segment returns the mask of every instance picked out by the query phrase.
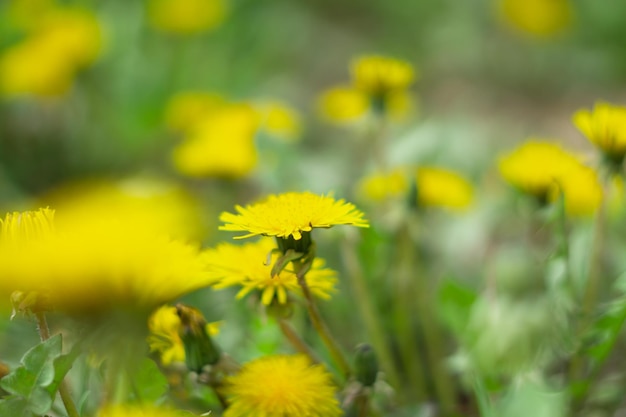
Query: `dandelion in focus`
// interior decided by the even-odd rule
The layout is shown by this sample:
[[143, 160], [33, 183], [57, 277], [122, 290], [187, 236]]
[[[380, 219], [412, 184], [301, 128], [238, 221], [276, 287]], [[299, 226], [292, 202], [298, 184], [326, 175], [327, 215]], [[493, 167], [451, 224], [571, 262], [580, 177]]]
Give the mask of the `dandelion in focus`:
[[[301, 289], [298, 284], [296, 275], [289, 267], [272, 277], [271, 270], [271, 264], [276, 260], [277, 254], [272, 255], [272, 263], [267, 263], [268, 255], [275, 246], [275, 242], [268, 238], [264, 238], [256, 242], [237, 245], [223, 243], [212, 249], [206, 250], [203, 254], [207, 267], [212, 286], [216, 289], [220, 289], [239, 285], [241, 289], [237, 294], [238, 300], [253, 292], [259, 292], [261, 303], [267, 306], [273, 303], [286, 304], [288, 300], [288, 294], [294, 293], [301, 296]], [[316, 258], [307, 274], [307, 283], [314, 296], [324, 299], [330, 299], [330, 294], [334, 292], [337, 280], [335, 271], [324, 267], [325, 263], [323, 259]]]
[[276, 355], [261, 358], [245, 364], [238, 374], [228, 378], [226, 382], [225, 394], [230, 398], [231, 403], [224, 413], [224, 417], [245, 417], [253, 415], [272, 417], [294, 417], [298, 416], [325, 417], [341, 416], [343, 414], [336, 398], [337, 388], [332, 384], [331, 375], [320, 365], [312, 365], [305, 355]]
[[604, 154], [606, 161], [613, 165], [614, 168], [620, 169], [626, 153], [626, 107], [613, 105], [608, 103], [598, 102], [591, 111], [585, 109], [577, 111], [572, 118], [575, 125], [586, 137], [595, 146]]
[[156, 29], [163, 32], [181, 35], [193, 35], [213, 30], [221, 24], [226, 16], [227, 8], [224, 0], [148, 0], [147, 7], [147, 13], [150, 24]]
[[570, 0], [497, 0], [500, 15], [507, 24], [516, 29], [526, 34], [540, 38], [548, 38], [562, 32], [572, 24], [573, 18], [573, 7]]
[[473, 189], [470, 183], [464, 178], [454, 172], [440, 168], [430, 167], [422, 167], [417, 169], [416, 178], [416, 182], [418, 206], [430, 207], [429, 206], [447, 208], [453, 210], [463, 210], [469, 207], [473, 200]]

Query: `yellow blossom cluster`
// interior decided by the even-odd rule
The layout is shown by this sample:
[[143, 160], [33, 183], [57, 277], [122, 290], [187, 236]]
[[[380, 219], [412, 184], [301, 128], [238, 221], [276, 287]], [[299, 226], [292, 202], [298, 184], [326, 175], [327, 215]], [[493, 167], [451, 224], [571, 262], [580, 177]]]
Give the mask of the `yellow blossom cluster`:
[[539, 38], [547, 38], [558, 34], [562, 32], [570, 26], [573, 20], [573, 6], [570, 0], [496, 0], [498, 11], [504, 22], [513, 28], [525, 34]]
[[576, 126], [587, 138], [592, 143], [602, 152], [608, 160], [617, 165], [621, 166], [626, 152], [626, 107], [614, 105], [603, 102], [597, 102], [592, 111], [584, 109], [577, 111], [573, 117], [573, 121]]
[[501, 158], [499, 165], [500, 171], [504, 179], [522, 191], [535, 197], [541, 202], [553, 201], [563, 195], [566, 211], [573, 215], [584, 215], [593, 213], [602, 200], [602, 189], [595, 171], [581, 163], [578, 158], [562, 149], [559, 145], [547, 141], [529, 140], [513, 151]]
[[415, 69], [407, 62], [387, 57], [375, 55], [357, 57], [351, 64], [351, 71], [352, 85], [346, 86], [337, 86], [329, 89], [319, 99], [320, 110], [324, 117], [333, 122], [340, 123], [350, 123], [360, 119], [369, 114], [380, 114], [397, 119], [401, 119], [407, 115], [414, 105], [413, 101], [407, 90], [415, 80]]
[[[19, 20], [19, 25], [27, 29], [22, 39], [0, 53], [0, 94], [11, 97], [25, 95], [41, 97], [61, 96], [69, 90], [78, 71], [90, 65], [100, 54], [102, 47], [102, 29], [97, 19], [91, 12], [82, 9], [58, 6], [45, 7], [44, 12], [26, 13], [18, 9], [15, 13]], [[24, 3], [22, 0], [15, 3]]]
[[147, 0], [147, 13], [150, 24], [156, 29], [163, 32], [179, 35], [192, 35], [210, 31], [216, 28], [224, 21], [227, 11], [226, 2], [223, 0]]

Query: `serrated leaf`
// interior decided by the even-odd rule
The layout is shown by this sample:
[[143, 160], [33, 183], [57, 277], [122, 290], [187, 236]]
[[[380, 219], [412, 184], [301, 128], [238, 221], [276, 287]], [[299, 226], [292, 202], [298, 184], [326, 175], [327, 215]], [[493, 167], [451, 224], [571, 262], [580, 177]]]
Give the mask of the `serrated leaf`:
[[22, 359], [22, 362], [27, 370], [37, 376], [37, 385], [44, 387], [50, 384], [54, 378], [54, 366], [53, 362], [57, 357], [61, 355], [62, 344], [61, 335], [58, 334], [34, 347], [27, 352]]
[[28, 405], [30, 409], [36, 414], [40, 415], [46, 413], [52, 406], [53, 402], [53, 398], [48, 391], [41, 387], [35, 387], [32, 392], [28, 400]]
[[25, 398], [14, 396], [9, 396], [11, 397], [4, 398], [0, 400], [0, 416], [21, 417], [30, 417], [33, 415], [29, 410], [27, 402]]
[[32, 373], [23, 367], [18, 367], [11, 372], [11, 373], [0, 380], [0, 387], [9, 393], [28, 398], [33, 389], [36, 385], [37, 377]]
[[46, 387], [46, 389], [52, 398], [58, 389], [59, 386], [65, 377], [67, 373], [72, 367], [75, 360], [80, 353], [79, 345], [75, 345], [70, 353], [58, 357], [54, 359], [54, 378], [51, 384]]

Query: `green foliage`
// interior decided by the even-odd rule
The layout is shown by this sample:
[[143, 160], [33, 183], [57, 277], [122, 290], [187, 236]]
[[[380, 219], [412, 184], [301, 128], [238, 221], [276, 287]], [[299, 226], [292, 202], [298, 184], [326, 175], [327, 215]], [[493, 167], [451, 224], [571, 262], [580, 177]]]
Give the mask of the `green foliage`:
[[5, 410], [7, 414], [0, 413], [0, 415], [27, 416], [34, 414], [40, 415], [46, 413], [52, 406], [59, 386], [66, 374], [72, 366], [76, 353], [62, 355], [62, 340], [61, 335], [56, 335], [30, 349], [22, 358], [21, 365], [0, 381], [0, 387], [12, 395], [0, 401], [0, 410]]
[[154, 402], [162, 397], [168, 391], [168, 382], [166, 378], [153, 360], [144, 357], [139, 367], [133, 374], [132, 383], [133, 381], [133, 392], [136, 396], [138, 400], [146, 402]]
[[446, 279], [441, 284], [438, 291], [438, 310], [439, 315], [445, 324], [457, 335], [461, 335], [467, 326], [470, 315], [471, 309], [477, 298], [476, 293], [467, 287], [463, 286], [453, 279]]

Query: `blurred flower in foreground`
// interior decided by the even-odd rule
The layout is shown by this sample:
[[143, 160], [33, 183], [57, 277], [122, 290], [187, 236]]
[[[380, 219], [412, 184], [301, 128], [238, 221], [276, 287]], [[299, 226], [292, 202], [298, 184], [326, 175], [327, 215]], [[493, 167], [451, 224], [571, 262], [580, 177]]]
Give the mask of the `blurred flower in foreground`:
[[576, 126], [587, 138], [594, 145], [604, 154], [606, 160], [616, 167], [620, 168], [626, 154], [626, 107], [612, 105], [608, 103], [600, 102], [595, 104], [593, 111], [585, 110], [587, 109], [577, 111], [573, 117], [573, 121]]
[[454, 210], [462, 210], [467, 208], [473, 201], [473, 190], [471, 185], [466, 179], [451, 171], [433, 167], [421, 167], [417, 169], [416, 180], [418, 206], [429, 206], [442, 207]]
[[102, 45], [102, 35], [100, 26], [94, 15], [85, 10], [55, 8], [37, 18], [37, 24], [24, 40], [11, 46], [0, 55], [0, 93], [7, 96], [32, 95], [45, 97], [62, 95], [68, 91], [77, 72], [92, 63], [100, 53]]
[[571, 25], [573, 18], [573, 7], [570, 0], [495, 0], [498, 2], [499, 12], [506, 23], [517, 29], [530, 35], [542, 38], [546, 38], [562, 32]]
[[596, 172], [585, 166], [573, 155], [566, 152], [559, 146], [553, 143], [530, 140], [500, 160], [499, 166], [502, 176], [511, 184], [526, 193], [533, 196], [542, 204], [556, 199], [563, 193], [565, 200], [566, 211], [570, 214], [577, 215], [591, 214], [599, 205], [602, 198], [602, 189], [598, 180]]
[[226, 13], [226, 4], [224, 0], [148, 0], [147, 8], [149, 22], [155, 29], [166, 32], [182, 35], [192, 35], [212, 30], [219, 26], [224, 20]]
[[238, 178], [244, 177], [255, 168], [258, 157], [254, 142], [259, 123], [258, 115], [250, 106], [243, 104], [236, 104], [227, 106], [213, 113], [194, 128], [184, 140], [173, 152], [173, 162], [178, 171], [185, 175], [193, 177], [215, 177]]
[[254, 415], [271, 417], [286, 416], [330, 417], [343, 415], [336, 397], [337, 388], [332, 384], [331, 375], [320, 365], [312, 365], [304, 355], [275, 355], [257, 359], [244, 365], [239, 373], [226, 380], [225, 394], [230, 398], [230, 406], [224, 411], [224, 417], [245, 417]]
[[193, 415], [189, 413], [182, 411], [143, 405], [118, 405], [104, 408], [98, 412], [97, 417], [188, 417]]
[[138, 224], [139, 218], [132, 216], [128, 220], [122, 213], [111, 213], [107, 206], [87, 213], [75, 213], [70, 220], [55, 221], [54, 229], [48, 225], [39, 227], [35, 237], [32, 232], [35, 219], [45, 218], [51, 220], [44, 210], [7, 215], [2, 224], [3, 231], [0, 237], [0, 276], [12, 278], [0, 281], [0, 293], [7, 295], [16, 290], [40, 292], [44, 294], [55, 309], [82, 317], [97, 316], [104, 312], [116, 310], [135, 311], [141, 316], [159, 305], [206, 285], [206, 275], [197, 247], [166, 238], [160, 229], [154, 230], [150, 224]]
[[408, 62], [376, 55], [359, 57], [351, 64], [352, 86], [346, 87], [334, 87], [323, 94], [318, 102], [321, 112], [328, 120], [338, 123], [352, 122], [373, 113], [383, 115], [392, 119], [402, 119], [413, 107], [413, 101], [407, 90], [415, 79], [415, 72], [413, 68]]
[[[288, 293], [302, 294], [294, 272], [288, 268], [284, 269], [277, 276], [271, 277], [272, 265], [278, 254], [272, 254], [272, 262], [268, 263], [268, 256], [276, 244], [270, 238], [263, 238], [257, 242], [238, 245], [223, 243], [212, 249], [206, 250], [203, 255], [213, 287], [219, 289], [235, 286], [242, 286], [236, 298], [242, 298], [254, 291], [259, 291], [261, 302], [266, 306], [276, 301], [280, 304], [288, 303]], [[313, 295], [325, 299], [330, 299], [330, 293], [335, 292], [335, 285], [337, 281], [335, 271], [324, 267], [324, 259], [316, 258], [307, 274], [307, 283]]]
[[199, 123], [221, 108], [227, 105], [226, 100], [222, 97], [213, 93], [197, 92], [190, 91], [186, 92], [181, 92], [173, 96], [168, 103], [165, 112], [166, 125], [172, 130], [185, 133], [192, 131]]
[[302, 133], [301, 118], [297, 111], [284, 103], [277, 101], [266, 101], [260, 103], [255, 106], [260, 116], [261, 122], [261, 128], [271, 135], [289, 142], [293, 142], [299, 139]]
[[240, 239], [258, 235], [273, 236], [281, 238], [292, 238], [300, 241], [304, 232], [310, 232], [314, 228], [327, 228], [337, 225], [351, 225], [359, 227], [368, 227], [368, 222], [363, 218], [364, 214], [352, 204], [342, 200], [335, 200], [332, 196], [317, 195], [310, 192], [290, 192], [277, 195], [271, 195], [258, 203], [244, 207], [238, 205], [234, 208], [239, 214], [224, 212], [220, 215], [220, 220], [225, 223], [219, 230], [249, 232], [246, 235], [234, 237]]

